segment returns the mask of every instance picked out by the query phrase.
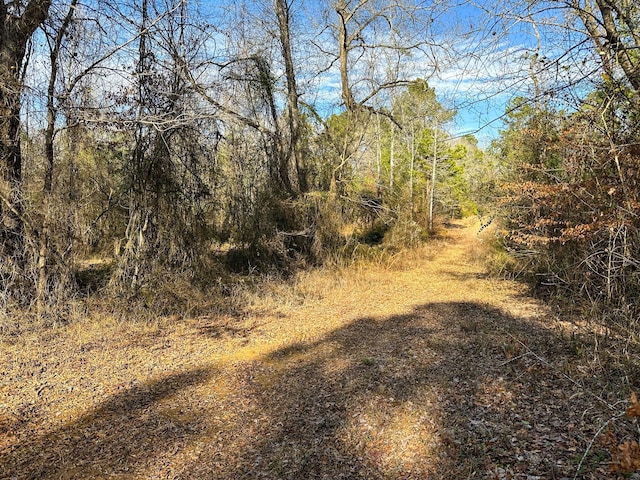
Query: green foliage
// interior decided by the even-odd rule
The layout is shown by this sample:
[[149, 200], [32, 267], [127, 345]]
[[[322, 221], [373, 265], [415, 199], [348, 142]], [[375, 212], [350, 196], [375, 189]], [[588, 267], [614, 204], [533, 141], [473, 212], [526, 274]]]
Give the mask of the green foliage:
[[465, 145], [459, 144], [449, 148], [446, 156], [441, 165], [441, 169], [444, 175], [441, 188], [446, 192], [442, 197], [441, 204], [449, 207], [449, 215], [452, 217], [467, 217], [478, 213], [477, 205], [471, 197], [471, 193], [468, 178], [465, 174], [465, 168], [462, 162], [468, 155], [468, 151]]
[[[473, 164], [472, 155], [480, 163], [482, 158], [477, 147], [469, 148], [462, 144], [449, 141], [445, 126], [455, 115], [454, 111], [446, 109], [438, 100], [434, 89], [424, 80], [418, 79], [397, 95], [393, 97], [389, 114], [393, 120], [379, 115], [376, 123], [372, 123], [369, 133], [380, 152], [378, 185], [384, 185], [384, 201], [401, 216], [405, 215], [411, 221], [418, 221], [424, 226], [428, 223], [429, 199], [431, 184], [434, 155], [436, 156], [436, 205], [435, 214], [458, 217], [477, 213], [476, 201], [472, 197], [472, 175], [468, 174], [465, 164]], [[477, 174], [478, 168], [468, 170]]]
[[359, 152], [363, 147], [363, 140], [367, 126], [371, 119], [370, 113], [365, 111], [353, 112], [346, 111], [338, 114], [331, 115], [325, 123], [322, 131], [314, 141], [317, 155], [316, 177], [314, 183], [317, 189], [321, 191], [333, 191], [339, 193], [345, 193], [349, 185], [354, 179], [358, 165]]

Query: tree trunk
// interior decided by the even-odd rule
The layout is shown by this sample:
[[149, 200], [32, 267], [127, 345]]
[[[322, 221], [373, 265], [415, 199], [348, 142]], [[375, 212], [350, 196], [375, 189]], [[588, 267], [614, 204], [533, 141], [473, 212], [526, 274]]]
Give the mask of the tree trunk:
[[612, 6], [613, 2], [602, 0], [595, 0], [602, 16], [602, 24], [606, 33], [607, 45], [611, 50], [625, 74], [628, 80], [636, 94], [640, 93], [640, 63], [637, 59], [636, 50], [640, 45], [626, 45], [621, 38], [622, 35], [614, 17], [614, 12]]
[[390, 153], [390, 165], [389, 184], [390, 192], [393, 193], [394, 185], [395, 181], [394, 177], [395, 161], [395, 126], [393, 123], [391, 126]]
[[381, 125], [380, 116], [379, 113], [376, 117], [376, 171], [376, 188], [377, 198], [380, 199], [382, 198], [382, 188], [383, 184], [382, 177], [382, 152]]
[[0, 209], [2, 220], [0, 227], [0, 241], [4, 248], [4, 254], [11, 257], [22, 255], [24, 226], [22, 211], [21, 191], [22, 175], [22, 161], [20, 145], [20, 88], [16, 77], [2, 65], [0, 69], [0, 193], [2, 202]]
[[347, 28], [347, 24], [353, 15], [347, 8], [347, 2], [344, 0], [339, 0], [336, 8], [336, 12], [339, 17], [338, 32], [340, 69], [340, 73], [342, 94], [342, 98], [346, 109], [351, 112], [355, 111], [357, 106], [350, 87], [348, 72], [349, 72], [348, 58], [350, 49], [350, 43]]
[[410, 199], [410, 217], [413, 222], [414, 216], [414, 172], [416, 152], [415, 137], [415, 126], [411, 124], [410, 155], [410, 178], [409, 185], [410, 193], [409, 191]]
[[[572, 0], [571, 7], [582, 21], [590, 38], [593, 42], [602, 61], [605, 72], [610, 76], [614, 77], [614, 63], [617, 62], [635, 93], [632, 100], [638, 105], [638, 95], [640, 91], [640, 63], [636, 54], [640, 44], [639, 37], [633, 21], [619, 7], [619, 2], [604, 0], [585, 1], [583, 6], [579, 0]], [[624, 40], [626, 34], [628, 41]]]
[[290, 6], [286, 0], [275, 0], [275, 7], [278, 21], [281, 49], [285, 67], [285, 72], [287, 87], [287, 101], [289, 140], [289, 148], [287, 154], [288, 159], [293, 158], [298, 180], [298, 189], [300, 193], [305, 193], [309, 190], [306, 165], [302, 144], [301, 126], [302, 124], [299, 107], [299, 97], [292, 53], [290, 30]]
[[432, 164], [431, 181], [431, 186], [429, 206], [429, 231], [433, 233], [434, 227], [434, 213], [435, 195], [435, 191], [437, 167], [437, 138], [438, 130], [437, 126], [434, 127], [433, 152]]
[[68, 11], [62, 24], [56, 34], [50, 54], [50, 72], [47, 93], [47, 126], [45, 132], [45, 151], [46, 161], [43, 187], [42, 208], [42, 223], [39, 234], [38, 265], [38, 278], [36, 288], [36, 303], [37, 313], [40, 317], [44, 314], [46, 305], [46, 295], [48, 276], [47, 266], [50, 254], [51, 220], [51, 198], [53, 191], [53, 178], [55, 162], [54, 144], [55, 138], [55, 127], [57, 112], [55, 96], [55, 87], [58, 75], [60, 49], [68, 28], [72, 20], [78, 0], [72, 0]]
[[7, 4], [2, 0], [0, 4], [0, 198], [1, 202], [0, 209], [1, 220], [0, 225], [0, 239], [4, 254], [18, 259], [23, 256], [24, 242], [24, 224], [22, 200], [22, 161], [20, 140], [21, 126], [20, 118], [22, 85], [21, 75], [27, 42], [35, 31], [47, 18], [51, 0], [31, 0], [25, 5], [19, 1]]

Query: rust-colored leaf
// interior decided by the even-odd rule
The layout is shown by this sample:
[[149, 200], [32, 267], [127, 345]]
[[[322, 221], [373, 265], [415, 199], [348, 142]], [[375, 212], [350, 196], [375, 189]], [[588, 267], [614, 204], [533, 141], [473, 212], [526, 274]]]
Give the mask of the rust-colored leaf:
[[638, 400], [637, 396], [635, 392], [631, 392], [630, 404], [626, 410], [626, 416], [631, 418], [636, 417], [640, 417], [640, 404]]
[[612, 454], [613, 462], [611, 466], [611, 470], [618, 473], [629, 473], [640, 470], [640, 445], [635, 441], [627, 441], [618, 446], [617, 451]]

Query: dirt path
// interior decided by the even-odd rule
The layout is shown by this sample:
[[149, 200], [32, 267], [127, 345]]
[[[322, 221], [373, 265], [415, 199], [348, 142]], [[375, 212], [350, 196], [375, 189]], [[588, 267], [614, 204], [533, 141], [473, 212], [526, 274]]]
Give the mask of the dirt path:
[[519, 478], [526, 479], [615, 478], [606, 467], [612, 456], [596, 435], [605, 423], [625, 409], [606, 396], [607, 385], [598, 377], [598, 366], [580, 356], [580, 347], [538, 302], [526, 296], [522, 285], [489, 279], [474, 258], [481, 255], [475, 226], [458, 225], [449, 228], [450, 240], [407, 259], [341, 272], [340, 276], [315, 271], [298, 280], [295, 286], [274, 285], [235, 316], [160, 321], [155, 324], [120, 322], [107, 318], [78, 322], [49, 334], [35, 334], [0, 346], [3, 372], [0, 382], [0, 478], [315, 479], [406, 479]]

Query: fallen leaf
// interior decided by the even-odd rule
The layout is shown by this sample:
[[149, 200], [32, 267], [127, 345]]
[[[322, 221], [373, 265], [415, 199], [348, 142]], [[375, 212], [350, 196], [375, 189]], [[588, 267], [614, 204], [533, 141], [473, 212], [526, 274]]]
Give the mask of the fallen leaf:
[[626, 410], [626, 416], [631, 417], [639, 417], [640, 415], [640, 404], [638, 401], [637, 394], [634, 392], [631, 393], [630, 404], [629, 406]]

